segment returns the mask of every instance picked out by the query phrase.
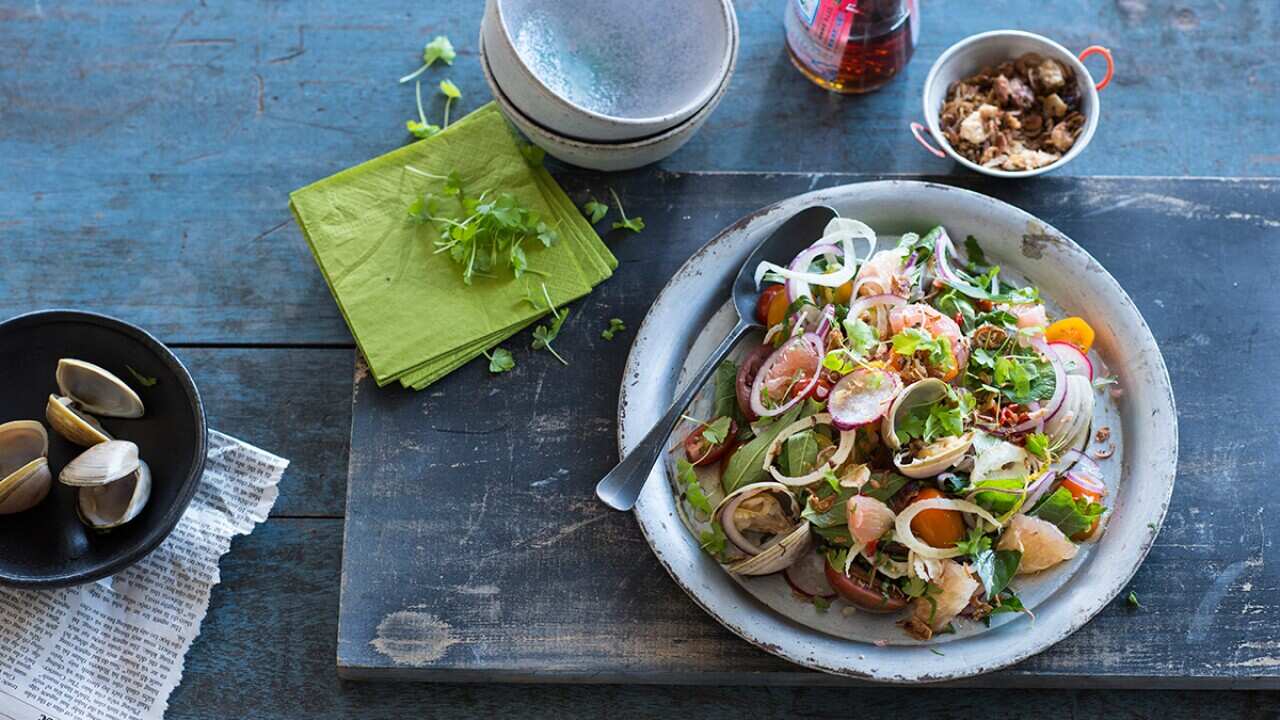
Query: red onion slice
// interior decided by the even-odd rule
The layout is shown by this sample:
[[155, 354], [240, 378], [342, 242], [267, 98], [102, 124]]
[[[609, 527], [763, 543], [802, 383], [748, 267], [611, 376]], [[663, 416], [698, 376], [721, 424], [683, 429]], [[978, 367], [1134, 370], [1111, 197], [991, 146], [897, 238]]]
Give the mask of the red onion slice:
[[835, 305], [829, 304], [824, 307], [818, 324], [815, 333], [819, 338], [825, 341], [835, 317]]
[[1032, 347], [1043, 356], [1051, 365], [1055, 373], [1055, 390], [1053, 395], [1043, 408], [1041, 413], [1036, 413], [1021, 423], [1010, 428], [1004, 432], [1011, 433], [1023, 432], [1032, 428], [1052, 417], [1063, 404], [1067, 390], [1066, 373], [1059, 357], [1041, 337], [1035, 337], [1031, 342]]
[[1063, 366], [1065, 372], [1069, 375], [1077, 375], [1085, 377], [1091, 381], [1094, 379], [1094, 372], [1092, 363], [1085, 354], [1072, 344], [1060, 341], [1048, 342], [1048, 347], [1057, 355]]
[[[751, 387], [750, 398], [751, 409], [758, 417], [770, 417], [782, 414], [808, 395], [816, 384], [820, 376], [823, 343], [816, 334], [807, 333], [800, 337], [789, 339], [768, 358], [757, 373]], [[814, 367], [808, 371], [809, 377], [792, 399], [774, 408], [766, 408], [760, 399], [765, 380], [773, 366], [789, 353], [796, 350], [795, 343], [804, 343], [814, 352]]]
[[834, 598], [836, 594], [826, 579], [825, 566], [827, 561], [823, 555], [811, 552], [803, 556], [785, 570], [784, 575], [788, 583], [796, 593], [808, 598], [819, 597], [826, 599]]
[[[832, 389], [829, 395], [828, 410], [832, 417], [832, 424], [838, 429], [845, 431], [880, 420], [904, 386], [898, 374], [876, 369], [860, 368], [842, 378]], [[877, 386], [872, 378], [878, 375], [880, 379]]]

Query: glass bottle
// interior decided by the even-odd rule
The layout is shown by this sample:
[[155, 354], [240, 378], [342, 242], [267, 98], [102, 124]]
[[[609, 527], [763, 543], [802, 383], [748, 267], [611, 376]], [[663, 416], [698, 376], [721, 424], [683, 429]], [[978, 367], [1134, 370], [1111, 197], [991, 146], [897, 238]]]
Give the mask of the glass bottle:
[[878, 89], [895, 77], [907, 64], [917, 43], [919, 31], [919, 14], [916, 0], [788, 0], [784, 20], [787, 48], [793, 64], [810, 80], [824, 88], [844, 94], [864, 93]]

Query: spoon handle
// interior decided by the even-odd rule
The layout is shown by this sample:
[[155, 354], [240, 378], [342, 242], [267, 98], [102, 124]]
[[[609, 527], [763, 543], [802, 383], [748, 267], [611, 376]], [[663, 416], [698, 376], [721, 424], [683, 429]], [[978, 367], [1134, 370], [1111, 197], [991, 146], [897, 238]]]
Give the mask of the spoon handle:
[[752, 326], [740, 319], [737, 324], [724, 340], [710, 355], [703, 366], [693, 376], [673, 401], [669, 409], [636, 446], [597, 484], [596, 494], [604, 503], [617, 510], [630, 510], [634, 505], [677, 422], [696, 394], [723, 360]]

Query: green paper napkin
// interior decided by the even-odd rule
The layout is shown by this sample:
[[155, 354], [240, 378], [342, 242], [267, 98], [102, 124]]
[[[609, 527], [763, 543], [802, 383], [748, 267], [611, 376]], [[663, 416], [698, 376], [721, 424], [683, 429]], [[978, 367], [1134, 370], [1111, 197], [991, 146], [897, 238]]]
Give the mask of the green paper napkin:
[[[545, 169], [528, 163], [511, 129], [491, 103], [433, 136], [327, 178], [292, 193], [290, 206], [328, 285], [379, 386], [396, 380], [419, 390], [545, 315], [542, 284], [557, 307], [583, 296], [612, 273], [618, 262]], [[460, 267], [445, 254], [434, 254], [435, 228], [411, 221], [406, 212], [409, 204], [426, 190], [439, 190], [438, 183], [404, 170], [406, 166], [442, 176], [456, 171], [469, 191], [509, 192], [556, 228], [560, 239], [549, 249], [536, 242], [525, 246], [530, 269], [537, 271], [515, 280], [505, 268], [494, 278], [477, 277], [470, 287], [462, 282]], [[526, 300], [531, 291], [539, 300], [537, 307]]]

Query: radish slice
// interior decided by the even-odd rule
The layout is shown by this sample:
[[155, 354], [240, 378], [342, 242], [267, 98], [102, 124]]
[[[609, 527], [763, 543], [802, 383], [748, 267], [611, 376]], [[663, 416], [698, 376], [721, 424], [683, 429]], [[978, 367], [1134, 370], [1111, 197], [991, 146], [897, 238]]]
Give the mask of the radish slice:
[[[790, 339], [769, 356], [755, 376], [750, 392], [750, 409], [759, 417], [770, 417], [784, 413], [809, 394], [818, 381], [821, 367], [822, 353], [822, 342], [817, 335], [808, 333], [800, 337]], [[801, 368], [808, 376], [803, 385], [797, 385], [792, 399], [772, 408], [766, 408], [760, 398], [767, 379], [776, 364], [792, 361], [797, 354], [802, 356], [807, 353], [812, 356], [812, 368]]]
[[1062, 364], [1064, 371], [1069, 375], [1076, 375], [1084, 377], [1091, 381], [1095, 378], [1092, 364], [1086, 355], [1073, 345], [1060, 341], [1047, 343], [1050, 350], [1056, 354]]
[[786, 569], [784, 575], [788, 583], [795, 592], [808, 598], [819, 597], [826, 599], [834, 598], [836, 594], [826, 579], [825, 568], [827, 561], [823, 555], [816, 553], [808, 553]]
[[860, 368], [842, 378], [831, 390], [828, 403], [828, 410], [832, 417], [832, 424], [838, 429], [845, 431], [874, 422], [883, 416], [903, 387], [900, 377], [896, 374], [877, 369]]

